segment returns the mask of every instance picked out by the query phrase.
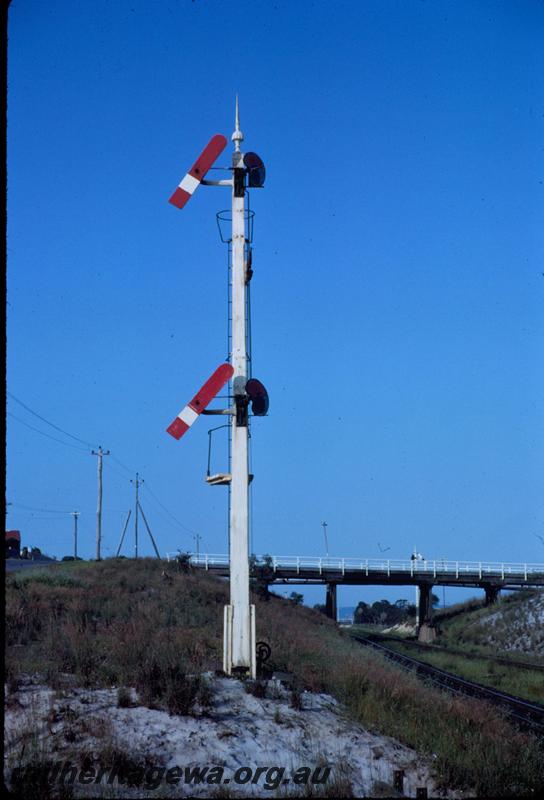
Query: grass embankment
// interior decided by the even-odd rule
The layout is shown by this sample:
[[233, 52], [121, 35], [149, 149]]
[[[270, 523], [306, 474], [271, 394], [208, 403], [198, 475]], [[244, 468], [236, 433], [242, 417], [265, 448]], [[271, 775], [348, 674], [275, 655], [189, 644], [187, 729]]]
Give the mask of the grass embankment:
[[[62, 685], [63, 673], [72, 673], [82, 685], [136, 686], [142, 702], [168, 707], [172, 713], [186, 712], [205, 687], [195, 676], [203, 670], [220, 668], [222, 648], [222, 605], [228, 601], [228, 585], [208, 575], [176, 573], [170, 564], [168, 578], [161, 576], [165, 565], [147, 558], [136, 561], [110, 559], [100, 563], [81, 563], [50, 567], [47, 572], [30, 571], [7, 579], [6, 613], [7, 675], [14, 686], [20, 673], [40, 673], [52, 687]], [[447, 788], [468, 787], [485, 796], [544, 792], [544, 747], [536, 738], [512, 728], [498, 712], [476, 701], [454, 698], [427, 687], [374, 654], [364, 650], [320, 613], [272, 596], [269, 601], [254, 597], [257, 608], [257, 635], [271, 644], [273, 668], [294, 673], [301, 687], [333, 693], [364, 726], [396, 738], [432, 759], [438, 780]]]
[[517, 659], [544, 665], [544, 624], [541, 617], [537, 619], [536, 609], [538, 606], [541, 612], [544, 593], [540, 590], [525, 590], [503, 596], [497, 603], [486, 606], [479, 605], [474, 601], [454, 607], [436, 612], [435, 618], [439, 635], [436, 643], [457, 649], [461, 648], [475, 654], [485, 655], [506, 656], [513, 661]]
[[[382, 626], [354, 625], [348, 630], [352, 633], [363, 636], [378, 633], [384, 637], [384, 644], [397, 652], [420, 660], [464, 678], [538, 703], [544, 703], [544, 672], [524, 668], [524, 663], [544, 667], [544, 657], [530, 650], [542, 640], [542, 625], [528, 623], [522, 619], [526, 614], [527, 603], [533, 603], [539, 596], [538, 591], [528, 590], [504, 597], [498, 604], [485, 606], [484, 601], [475, 599], [436, 611], [434, 617], [438, 636], [435, 643], [427, 645], [416, 643], [413, 634], [395, 630], [390, 639]], [[519, 635], [523, 635], [527, 651], [505, 650]], [[406, 644], [398, 642], [398, 638], [408, 639]], [[486, 621], [491, 617], [493, 625], [489, 626]], [[506, 659], [509, 663], [501, 663], [501, 659]]]

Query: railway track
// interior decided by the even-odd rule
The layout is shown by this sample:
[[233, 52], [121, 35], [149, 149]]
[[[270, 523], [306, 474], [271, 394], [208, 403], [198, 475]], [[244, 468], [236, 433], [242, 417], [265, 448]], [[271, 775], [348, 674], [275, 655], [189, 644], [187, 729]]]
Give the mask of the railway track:
[[404, 638], [383, 634], [373, 633], [364, 638], [378, 641], [378, 643], [396, 642], [406, 647], [411, 648], [422, 653], [442, 653], [460, 656], [472, 660], [481, 660], [492, 661], [498, 664], [510, 667], [514, 667], [544, 673], [544, 665], [529, 662], [519, 661], [512, 658], [501, 657], [490, 654], [484, 654], [472, 653], [459, 649], [432, 644], [424, 644]]
[[369, 647], [380, 653], [386, 658], [396, 663], [407, 671], [411, 672], [441, 688], [454, 693], [463, 695], [486, 701], [504, 711], [512, 721], [522, 727], [544, 737], [544, 706], [536, 704], [465, 679], [418, 660], [392, 650], [377, 642], [370, 639], [352, 634], [353, 638], [364, 646]]

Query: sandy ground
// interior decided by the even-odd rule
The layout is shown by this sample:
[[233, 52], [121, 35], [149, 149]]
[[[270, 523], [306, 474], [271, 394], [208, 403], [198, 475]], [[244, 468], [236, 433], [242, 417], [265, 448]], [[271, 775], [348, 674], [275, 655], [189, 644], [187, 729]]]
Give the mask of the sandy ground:
[[[491, 646], [496, 646], [505, 651], [516, 651], [544, 655], [544, 591], [512, 608], [499, 606], [496, 612], [473, 622], [472, 626], [479, 626], [486, 635], [486, 645]], [[505, 629], [500, 628], [505, 625]]]
[[[278, 681], [269, 682], [266, 697], [258, 698], [246, 692], [242, 682], [209, 674], [213, 700], [209, 710], [197, 709], [195, 716], [171, 716], [166, 712], [136, 705], [137, 697], [133, 691], [134, 707], [118, 708], [116, 689], [86, 690], [75, 687], [56, 692], [29, 680], [7, 699], [5, 721], [5, 778], [9, 782], [12, 768], [29, 758], [51, 758], [56, 762], [65, 759], [82, 763], [82, 753], [91, 754], [91, 761], [97, 768], [104, 753], [115, 748], [138, 763], [169, 769], [182, 768], [179, 785], [135, 790], [117, 785], [107, 786], [105, 777], [101, 786], [74, 784], [74, 796], [123, 797], [241, 796], [270, 797], [306, 795], [305, 786], [293, 786], [293, 774], [299, 767], [310, 767], [312, 777], [316, 767], [330, 766], [329, 793], [335, 780], [351, 784], [354, 797], [393, 796], [393, 772], [404, 769], [404, 796], [415, 796], [417, 787], [426, 787], [430, 796], [460, 797], [455, 793], [440, 794], [431, 778], [429, 765], [413, 751], [392, 739], [369, 732], [345, 716], [335, 699], [325, 694], [302, 693], [302, 711], [290, 707], [290, 694]], [[221, 785], [204, 783], [188, 787], [185, 769], [195, 767], [223, 767]], [[247, 779], [247, 771], [235, 772], [244, 766], [252, 769], [263, 768], [258, 781], [239, 784], [236, 777]], [[329, 796], [324, 784], [312, 787], [313, 795]], [[273, 767], [285, 769], [283, 773], [266, 771]], [[206, 777], [219, 776], [217, 770]]]

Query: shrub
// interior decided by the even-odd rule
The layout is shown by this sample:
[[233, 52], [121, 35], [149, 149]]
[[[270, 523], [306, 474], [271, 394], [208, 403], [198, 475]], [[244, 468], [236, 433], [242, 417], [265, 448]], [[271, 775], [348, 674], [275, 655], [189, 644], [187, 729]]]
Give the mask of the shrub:
[[131, 694], [130, 690], [125, 687], [119, 687], [117, 693], [117, 706], [120, 708], [127, 708], [132, 705], [132, 701]]
[[245, 683], [245, 691], [250, 694], [260, 699], [266, 697], [267, 682], [262, 680], [247, 680]]
[[303, 709], [302, 685], [295, 675], [291, 686], [290, 699], [290, 706], [294, 709], [299, 711]]
[[190, 571], [191, 568], [190, 555], [189, 553], [183, 553], [179, 551], [176, 557], [176, 561], [177, 569], [180, 572], [186, 573]]
[[200, 674], [188, 675], [185, 667], [176, 659], [163, 653], [154, 652], [145, 659], [136, 677], [136, 688], [143, 704], [151, 708], [159, 708], [165, 706], [171, 715], [188, 715], [197, 701], [202, 705], [209, 705], [210, 695], [208, 686]]

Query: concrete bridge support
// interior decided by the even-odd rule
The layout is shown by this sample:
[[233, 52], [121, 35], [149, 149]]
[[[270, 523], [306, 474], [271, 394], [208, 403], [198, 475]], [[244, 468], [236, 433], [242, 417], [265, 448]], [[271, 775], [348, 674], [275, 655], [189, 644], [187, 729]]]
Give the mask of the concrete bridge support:
[[337, 620], [337, 584], [328, 583], [326, 591], [326, 616], [332, 619]]
[[497, 602], [500, 590], [499, 586], [492, 584], [484, 584], [483, 586], [485, 593], [485, 604], [486, 606]]
[[432, 584], [428, 583], [418, 583], [419, 593], [419, 602], [418, 606], [419, 622], [417, 633], [419, 640], [427, 643], [433, 641], [436, 636], [436, 631], [432, 624]]
[[428, 583], [421, 583], [418, 585], [419, 589], [419, 624], [421, 625], [430, 623], [432, 616], [432, 603], [431, 599], [432, 589], [432, 585]]

